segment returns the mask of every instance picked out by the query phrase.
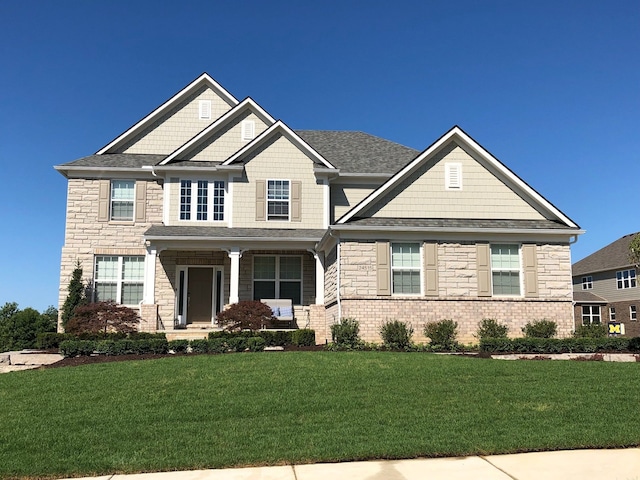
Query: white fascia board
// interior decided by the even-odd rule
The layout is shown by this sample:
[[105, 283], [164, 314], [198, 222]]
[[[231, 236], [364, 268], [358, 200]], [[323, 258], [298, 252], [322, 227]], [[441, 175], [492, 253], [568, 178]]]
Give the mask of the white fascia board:
[[275, 246], [271, 243], [265, 243], [264, 239], [249, 239], [245, 238], [237, 239], [219, 239], [213, 240], [207, 237], [196, 241], [193, 237], [182, 240], [175, 238], [169, 239], [164, 237], [160, 238], [145, 237], [144, 240], [159, 250], [205, 250], [209, 251], [213, 249], [228, 250], [235, 247], [244, 250], [274, 250], [284, 251], [305, 250], [309, 248], [313, 248], [317, 242], [317, 238], [311, 239], [294, 239], [283, 242]]
[[172, 97], [135, 124], [108, 144], [96, 152], [97, 156], [103, 154], [126, 139], [171, 108], [182, 99], [202, 84], [206, 84], [211, 88], [230, 105], [238, 105], [238, 100], [206, 73], [204, 73]]
[[233, 108], [180, 147], [173, 152], [158, 165], [166, 165], [183, 153], [198, 144], [246, 109], [250, 109], [260, 118], [266, 123], [272, 125], [276, 121], [270, 115], [249, 97], [248, 97]]
[[67, 178], [84, 178], [88, 177], [97, 178], [131, 178], [134, 173], [133, 177], [137, 178], [144, 177], [152, 178], [152, 173], [148, 170], [144, 170], [139, 167], [101, 167], [73, 166], [69, 167], [61, 166], [56, 166], [53, 168]]

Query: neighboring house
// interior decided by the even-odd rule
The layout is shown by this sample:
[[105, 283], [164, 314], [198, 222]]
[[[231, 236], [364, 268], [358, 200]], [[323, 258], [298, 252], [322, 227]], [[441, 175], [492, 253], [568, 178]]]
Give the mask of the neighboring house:
[[215, 327], [216, 314], [230, 304], [249, 299], [291, 299], [297, 326], [315, 328], [318, 343], [330, 338], [330, 325], [349, 316], [359, 320], [363, 339], [378, 342], [381, 323], [394, 319], [411, 322], [420, 340], [425, 322], [453, 319], [459, 323], [460, 340], [470, 342], [480, 320], [491, 317], [508, 324], [512, 335], [518, 335], [525, 322], [545, 318], [557, 321], [560, 335], [569, 335], [573, 329], [570, 246], [582, 230], [456, 125], [422, 152], [360, 132], [294, 130], [274, 118], [250, 98], [239, 101], [205, 73], [93, 155], [54, 167], [68, 179], [65, 244], [62, 250], [60, 305], [77, 259], [82, 263], [95, 300], [111, 299], [140, 309], [142, 330], [170, 332], [179, 327]]
[[640, 329], [637, 318], [637, 310], [640, 306], [640, 288], [638, 287], [636, 266], [631, 262], [630, 257], [629, 245], [636, 234], [628, 234], [572, 265], [576, 325], [585, 324], [617, 322], [624, 325], [625, 335], [630, 336], [640, 336]]

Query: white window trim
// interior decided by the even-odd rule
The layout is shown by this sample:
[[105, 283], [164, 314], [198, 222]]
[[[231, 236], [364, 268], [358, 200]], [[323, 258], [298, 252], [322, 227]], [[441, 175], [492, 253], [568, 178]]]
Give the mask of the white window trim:
[[[632, 288], [637, 288], [637, 278], [636, 269], [632, 268], [630, 269], [616, 271], [616, 286], [618, 290], [622, 290]], [[625, 280], [624, 274], [628, 271], [628, 276]], [[622, 275], [620, 279], [618, 279], [618, 274]], [[626, 282], [629, 286], [624, 286]], [[635, 285], [632, 285], [632, 282], [635, 282]]]
[[212, 104], [211, 100], [199, 100], [199, 119], [203, 119], [207, 120], [211, 119], [212, 115]]
[[[224, 179], [216, 178], [208, 178], [180, 177], [178, 183], [178, 206], [177, 219], [179, 222], [212, 223], [218, 224], [226, 222], [227, 216], [228, 182]], [[207, 181], [207, 220], [197, 220], [198, 196], [198, 182]], [[181, 219], [182, 193], [182, 181], [191, 181], [191, 198], [189, 207], [190, 219]], [[222, 220], [217, 220], [213, 219], [214, 214], [215, 182], [223, 182], [222, 192], [223, 204]]]
[[630, 321], [637, 321], [637, 307], [634, 305], [630, 305], [629, 308], [629, 315]]
[[[114, 223], [134, 223], [136, 216], [136, 196], [137, 182], [133, 179], [114, 179], [110, 181], [109, 198], [109, 222]], [[132, 215], [130, 219], [120, 218], [113, 218], [113, 203], [114, 201], [113, 196], [114, 182], [133, 182], [133, 199], [131, 200], [132, 206]]]
[[241, 137], [242, 141], [252, 141], [255, 137], [255, 120], [243, 120], [241, 123]]
[[[524, 281], [522, 251], [522, 244], [516, 243], [505, 243], [498, 242], [490, 244], [489, 249], [491, 285], [492, 296], [498, 298], [524, 298]], [[518, 247], [519, 269], [502, 269], [494, 268], [493, 264], [491, 261], [491, 247], [499, 245], [513, 245]], [[513, 272], [517, 271], [519, 275], [519, 294], [515, 295], [503, 294], [494, 294], [493, 275], [494, 272]]]
[[[389, 243], [389, 257], [391, 280], [390, 279], [391, 294], [396, 297], [413, 297], [424, 296], [423, 267], [423, 242], [407, 241], [394, 241]], [[419, 267], [401, 267], [403, 268], [393, 266], [393, 244], [418, 244], [419, 248]], [[394, 292], [393, 275], [394, 271], [419, 271], [420, 287], [420, 293], [398, 293]]]
[[[291, 183], [292, 183], [290, 179], [272, 179], [266, 179], [265, 206], [265, 217], [266, 221], [271, 222], [291, 222]], [[269, 202], [283, 202], [286, 200], [269, 200], [269, 182], [288, 182], [288, 197], [286, 201], [288, 205], [288, 214], [286, 219], [282, 218], [270, 219], [269, 216]]]
[[592, 276], [586, 276], [582, 277], [582, 289], [585, 290], [592, 289], [593, 287], [593, 280]]
[[[462, 190], [463, 186], [463, 172], [462, 163], [456, 162], [445, 162], [445, 190]], [[452, 177], [452, 173], [456, 173], [456, 175]]]
[[610, 321], [616, 321], [616, 312], [615, 307], [609, 307], [609, 317]]
[[[582, 313], [581, 317], [582, 321], [582, 325], [602, 325], [602, 314], [601, 309], [599, 305], [582, 305]], [[584, 311], [585, 307], [589, 309], [589, 313], [585, 315]], [[599, 320], [597, 324], [593, 321], [596, 316]], [[597, 316], [594, 312], [594, 308], [597, 308]], [[588, 323], [585, 323], [585, 318], [588, 318]]]
[[[93, 292], [92, 296], [94, 301], [97, 301], [96, 296], [96, 284], [103, 283], [116, 283], [116, 296], [115, 303], [127, 306], [137, 306], [144, 300], [144, 291], [145, 277], [140, 281], [130, 281], [122, 279], [123, 275], [124, 259], [126, 257], [139, 257], [144, 261], [144, 255], [119, 255], [101, 254], [94, 256], [93, 269]], [[113, 257], [117, 258], [117, 278], [109, 280], [96, 280], [98, 258], [102, 257]], [[125, 284], [140, 284], [141, 282], [142, 286], [143, 296], [140, 303], [134, 304], [122, 304], [122, 286]]]
[[280, 258], [284, 257], [291, 258], [300, 258], [300, 295], [301, 305], [304, 305], [304, 287], [303, 283], [304, 275], [304, 259], [302, 255], [289, 255], [267, 254], [257, 254], [253, 256], [253, 258], [260, 257], [275, 257], [275, 279], [255, 279], [255, 260], [252, 260], [252, 267], [251, 298], [254, 298], [255, 288], [255, 281], [262, 281], [264, 282], [271, 281], [275, 282], [275, 295], [276, 299], [280, 299], [280, 281], [298, 281], [293, 279], [280, 279]]

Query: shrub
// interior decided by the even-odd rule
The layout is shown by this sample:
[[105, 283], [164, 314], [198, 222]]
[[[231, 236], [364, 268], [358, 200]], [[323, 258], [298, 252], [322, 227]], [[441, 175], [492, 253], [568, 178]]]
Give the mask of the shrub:
[[94, 334], [100, 333], [107, 334], [108, 332], [131, 333], [136, 331], [139, 323], [139, 318], [136, 312], [132, 309], [128, 307], [118, 305], [111, 301], [107, 302], [98, 302], [80, 306], [75, 309], [74, 316], [68, 321], [65, 329], [68, 333], [81, 334], [85, 333]]
[[177, 340], [173, 340], [168, 342], [168, 349], [173, 351], [175, 353], [186, 353], [189, 345], [189, 341], [184, 339], [181, 339]]
[[85, 292], [85, 287], [82, 280], [83, 269], [79, 260], [77, 260], [75, 267], [72, 273], [72, 277], [68, 286], [69, 293], [63, 304], [61, 311], [61, 323], [66, 332], [66, 326], [69, 321], [74, 316], [76, 308], [87, 303]]
[[383, 324], [380, 329], [380, 334], [382, 338], [384, 346], [387, 348], [396, 349], [407, 349], [411, 347], [411, 338], [414, 332], [414, 331], [411, 325], [397, 320], [388, 321]]
[[628, 340], [628, 349], [635, 352], [640, 351], [640, 337], [634, 337]]
[[67, 340], [74, 338], [72, 335], [64, 333], [48, 332], [44, 333], [38, 333], [36, 340], [36, 348], [48, 350], [49, 349], [57, 349], [62, 341]]
[[270, 327], [276, 319], [273, 315], [271, 308], [267, 305], [257, 300], [251, 301], [242, 301], [232, 305], [227, 309], [217, 315], [218, 324], [228, 331], [248, 330], [255, 331], [265, 327]]
[[66, 357], [87, 356], [91, 355], [95, 351], [96, 347], [96, 342], [88, 340], [66, 340], [60, 343], [60, 353]]
[[291, 344], [298, 346], [313, 346], [316, 344], [315, 337], [315, 331], [311, 329], [298, 329], [291, 332]]
[[500, 324], [496, 319], [486, 318], [478, 323], [478, 329], [475, 336], [481, 340], [485, 338], [492, 338], [494, 339], [507, 338], [508, 326]]
[[574, 337], [581, 338], [602, 338], [607, 337], [608, 332], [606, 326], [602, 324], [590, 324], [588, 325], [581, 325], [577, 327], [573, 335]]
[[195, 339], [190, 341], [190, 345], [192, 353], [208, 353], [209, 349], [209, 344], [208, 340], [204, 339]]
[[236, 336], [229, 338], [226, 342], [228, 350], [234, 352], [244, 352], [247, 348], [248, 337], [242, 336]]
[[57, 310], [51, 307], [41, 314], [36, 310], [32, 308], [18, 309], [17, 303], [6, 303], [0, 310], [0, 352], [12, 350], [19, 350], [36, 347], [37, 336], [42, 333], [49, 332], [55, 332], [57, 320]]
[[208, 347], [209, 353], [215, 353], [219, 354], [227, 352], [227, 347], [226, 340], [221, 338], [215, 338], [208, 340]]
[[431, 322], [426, 324], [424, 330], [424, 335], [430, 339], [430, 345], [433, 349], [450, 350], [455, 350], [457, 343], [456, 339], [458, 323], [448, 319], [447, 319], [436, 322]]
[[252, 352], [256, 352], [263, 351], [265, 347], [265, 340], [261, 337], [249, 337], [246, 342], [246, 346], [248, 350]]
[[331, 325], [332, 342], [341, 348], [356, 348], [360, 346], [362, 342], [359, 336], [359, 322], [352, 318], [343, 318], [340, 322]]
[[534, 320], [533, 322], [528, 322], [522, 329], [522, 331], [527, 338], [553, 338], [556, 334], [557, 330], [557, 326], [556, 322], [549, 320], [543, 319], [538, 320]]

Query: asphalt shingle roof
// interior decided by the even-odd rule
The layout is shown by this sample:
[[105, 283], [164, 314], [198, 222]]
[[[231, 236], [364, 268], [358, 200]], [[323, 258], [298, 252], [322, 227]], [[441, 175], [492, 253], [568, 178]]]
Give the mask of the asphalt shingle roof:
[[237, 238], [258, 239], [268, 239], [272, 238], [289, 239], [308, 239], [319, 241], [325, 233], [325, 230], [319, 229], [274, 229], [252, 228], [234, 228], [202, 226], [174, 226], [154, 225], [145, 232], [145, 237], [165, 237], [170, 240], [173, 237], [207, 237], [213, 239]]
[[572, 275], [582, 275], [602, 271], [618, 269], [618, 268], [632, 265], [629, 255], [629, 245], [636, 233], [626, 235], [597, 251], [572, 265]]
[[600, 303], [604, 304], [608, 302], [603, 298], [597, 295], [590, 292], [582, 291], [578, 291], [573, 293], [573, 297], [574, 301], [582, 303]]
[[71, 166], [76, 167], [92, 167], [139, 168], [145, 165], [155, 165], [164, 159], [167, 155], [149, 154], [122, 154], [90, 155], [62, 165], [67, 167]]
[[346, 225], [386, 227], [445, 228], [461, 228], [494, 229], [568, 229], [569, 227], [562, 223], [550, 220], [531, 220], [489, 219], [470, 219], [426, 218], [360, 218], [349, 221]]

